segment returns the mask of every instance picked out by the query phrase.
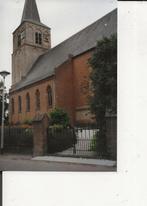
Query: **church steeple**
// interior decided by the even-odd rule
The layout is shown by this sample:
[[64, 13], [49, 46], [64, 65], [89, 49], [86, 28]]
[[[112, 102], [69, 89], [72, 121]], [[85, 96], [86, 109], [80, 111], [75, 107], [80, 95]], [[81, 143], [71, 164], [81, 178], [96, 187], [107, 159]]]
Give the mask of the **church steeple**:
[[25, 4], [22, 17], [21, 23], [17, 29], [13, 32], [13, 44], [12, 65], [12, 84], [14, 85], [20, 81], [25, 77], [32, 66], [38, 58], [41, 55], [47, 52], [51, 47], [51, 41], [50, 28], [40, 22], [40, 19], [37, 7], [36, 2], [35, 0], [25, 0]]
[[36, 3], [36, 0], [25, 0], [25, 3], [22, 17], [21, 22], [28, 21], [26, 20], [33, 21], [40, 23], [40, 19], [39, 14]]

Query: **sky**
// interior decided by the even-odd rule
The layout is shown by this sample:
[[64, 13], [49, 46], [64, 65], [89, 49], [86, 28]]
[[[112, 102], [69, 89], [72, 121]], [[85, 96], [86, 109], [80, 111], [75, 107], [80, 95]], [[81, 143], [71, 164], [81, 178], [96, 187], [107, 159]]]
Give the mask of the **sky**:
[[[41, 20], [41, 22], [45, 24], [51, 28], [51, 43], [53, 47], [65, 40], [69, 37], [92, 23], [111, 11], [117, 7], [117, 0], [36, 0]], [[13, 45], [12, 44], [12, 33], [20, 24], [21, 19], [25, 0], [5, 0], [7, 1], [0, 0], [0, 26], [1, 30], [0, 35], [0, 71], [6, 70], [12, 73], [11, 68], [11, 57]], [[11, 86], [11, 74], [6, 79], [6, 86], [8, 90]]]

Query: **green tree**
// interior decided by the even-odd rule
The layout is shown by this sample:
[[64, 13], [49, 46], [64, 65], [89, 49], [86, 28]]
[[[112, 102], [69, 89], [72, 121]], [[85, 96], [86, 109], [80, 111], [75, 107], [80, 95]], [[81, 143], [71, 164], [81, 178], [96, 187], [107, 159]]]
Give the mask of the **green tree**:
[[53, 125], [63, 125], [61, 126], [65, 127], [69, 125], [69, 119], [68, 115], [63, 109], [59, 108], [55, 108], [52, 112], [51, 111], [49, 115], [50, 117], [52, 126]]
[[[5, 123], [8, 123], [8, 105], [9, 107], [8, 102], [8, 97], [6, 93], [4, 96], [4, 115]], [[2, 122], [2, 95], [3, 87], [3, 83], [4, 82], [0, 81], [0, 126]]]
[[117, 107], [117, 39], [116, 35], [113, 35], [109, 38], [104, 37], [102, 40], [98, 41], [96, 49], [91, 59], [90, 60], [90, 65], [92, 68], [91, 74], [90, 78], [91, 78], [92, 89], [91, 106], [91, 111], [95, 114], [96, 120], [100, 129], [98, 137], [98, 142], [97, 149], [101, 156], [103, 156], [107, 155], [106, 146], [106, 117], [105, 119], [106, 112], [111, 113], [116, 113]]

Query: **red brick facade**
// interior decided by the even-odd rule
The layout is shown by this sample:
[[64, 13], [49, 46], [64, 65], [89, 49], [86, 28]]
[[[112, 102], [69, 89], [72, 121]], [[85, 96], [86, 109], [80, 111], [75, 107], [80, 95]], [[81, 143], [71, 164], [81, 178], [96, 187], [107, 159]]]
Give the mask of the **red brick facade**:
[[90, 73], [90, 68], [88, 62], [96, 45], [96, 42], [105, 36], [108, 37], [112, 34], [116, 33], [117, 12], [115, 10], [111, 12], [79, 32], [69, 38], [55, 47], [51, 48], [51, 29], [40, 21], [40, 18], [35, 0], [31, 2], [26, 0], [21, 23], [13, 33], [13, 44], [12, 67], [12, 87], [10, 91], [10, 123], [14, 124], [19, 123], [24, 123], [33, 119], [36, 114], [49, 113], [55, 106], [64, 109], [68, 114], [72, 124], [79, 123], [92, 123], [94, 120], [90, 112], [89, 104], [90, 88], [90, 81], [89, 77]]
[[[55, 75], [51, 77], [36, 83], [14, 92], [10, 92], [10, 104], [14, 99], [14, 112], [12, 112], [12, 104], [10, 107], [10, 122], [14, 124], [19, 123], [25, 123], [26, 120], [31, 120], [38, 113], [48, 113], [56, 106], [64, 109], [69, 114], [70, 118], [72, 124], [76, 122], [91, 122], [92, 120], [88, 110], [89, 83], [89, 75], [90, 69], [88, 64], [88, 60], [93, 52], [88, 52], [73, 58], [69, 56], [68, 60], [57, 68], [55, 70]], [[52, 107], [48, 106], [48, 102], [47, 91], [48, 86], [51, 86], [52, 90], [52, 95], [53, 103]], [[38, 89], [40, 93], [40, 110], [36, 111], [36, 101], [35, 94]], [[27, 111], [27, 107], [26, 96], [28, 93], [30, 96], [30, 111]], [[21, 97], [21, 101], [22, 105], [21, 108], [21, 112], [19, 112], [18, 107], [19, 107], [18, 103], [18, 99], [19, 95]]]

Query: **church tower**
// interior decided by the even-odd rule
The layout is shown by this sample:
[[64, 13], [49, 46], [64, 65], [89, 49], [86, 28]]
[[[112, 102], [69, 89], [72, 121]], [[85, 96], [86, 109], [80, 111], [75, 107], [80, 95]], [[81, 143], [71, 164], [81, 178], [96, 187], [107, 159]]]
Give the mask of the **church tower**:
[[13, 86], [25, 77], [39, 56], [47, 52], [51, 47], [50, 28], [41, 23], [37, 7], [36, 2], [35, 0], [25, 0], [25, 2], [21, 23], [18, 28], [14, 31], [13, 36], [13, 44], [12, 65], [12, 86]]

